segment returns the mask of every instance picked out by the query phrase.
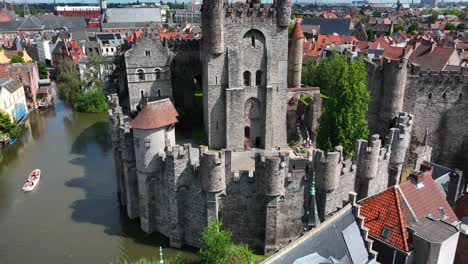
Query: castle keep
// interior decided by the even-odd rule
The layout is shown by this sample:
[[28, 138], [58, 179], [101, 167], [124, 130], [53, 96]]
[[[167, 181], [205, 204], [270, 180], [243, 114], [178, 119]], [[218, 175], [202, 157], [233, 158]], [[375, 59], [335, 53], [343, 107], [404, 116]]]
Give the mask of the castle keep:
[[[203, 38], [201, 42], [157, 40], [146, 35], [125, 53], [125, 75], [122, 79], [125, 88], [109, 96], [109, 118], [115, 157], [119, 197], [130, 218], [139, 218], [143, 230], [148, 233], [158, 232], [168, 237], [172, 246], [177, 247], [184, 245], [199, 247], [201, 233], [211, 220], [222, 218], [225, 226], [231, 229], [234, 241], [247, 243], [250, 247], [265, 253], [274, 252], [303, 234], [305, 230], [314, 226], [341, 208], [351, 190], [361, 198], [375, 194], [400, 181], [400, 176], [408, 154], [427, 141], [424, 137], [426, 128], [435, 131], [444, 125], [435, 125], [431, 122], [426, 100], [430, 100], [440, 122], [447, 118], [461, 124], [466, 105], [459, 94], [466, 93], [462, 74], [430, 74], [418, 72], [417, 67], [409, 67], [406, 59], [369, 62], [369, 87], [372, 99], [368, 117], [372, 134], [368, 140], [357, 140], [351, 160], [344, 157], [341, 145], [328, 153], [315, 149], [303, 154], [293, 153], [287, 146], [292, 134], [298, 136], [316, 128], [320, 112], [320, 92], [318, 87], [301, 87], [301, 72], [303, 35], [298, 23], [288, 41], [288, 26], [290, 22], [290, 1], [278, 0], [271, 5], [253, 1], [229, 4], [221, 0], [205, 0], [202, 12]], [[175, 128], [181, 108], [185, 115], [193, 110], [195, 100], [192, 86], [203, 91], [203, 118], [209, 146], [178, 145], [175, 139]], [[434, 143], [436, 152], [442, 160], [450, 148], [460, 148], [463, 125], [460, 129], [446, 129], [455, 136], [447, 141], [442, 137], [430, 136], [429, 142]], [[302, 115], [308, 131], [300, 131], [297, 119]], [[309, 95], [312, 99], [310, 103], [299, 102], [299, 95]], [[449, 83], [457, 88], [447, 88]], [[439, 111], [443, 104], [445, 111]]]

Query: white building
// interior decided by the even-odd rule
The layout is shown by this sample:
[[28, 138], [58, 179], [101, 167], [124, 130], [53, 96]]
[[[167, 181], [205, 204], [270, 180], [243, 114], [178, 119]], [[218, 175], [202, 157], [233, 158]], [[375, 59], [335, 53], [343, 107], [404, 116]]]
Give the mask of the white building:
[[99, 45], [101, 51], [101, 55], [106, 56], [114, 56], [118, 54], [122, 45], [124, 44], [124, 41], [120, 33], [106, 33], [104, 34], [96, 34], [96, 39]]
[[16, 121], [21, 119], [25, 115], [27, 111], [26, 104], [26, 100], [25, 96], [24, 89], [21, 83], [11, 78], [0, 78], [0, 109], [4, 111], [10, 115]]

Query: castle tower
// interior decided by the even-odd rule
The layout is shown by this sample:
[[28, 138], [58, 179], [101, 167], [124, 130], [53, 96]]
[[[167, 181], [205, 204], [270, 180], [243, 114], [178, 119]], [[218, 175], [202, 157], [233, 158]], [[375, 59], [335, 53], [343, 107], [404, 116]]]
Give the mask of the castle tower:
[[391, 145], [391, 153], [389, 165], [389, 179], [388, 186], [392, 186], [400, 183], [400, 178], [402, 173], [403, 165], [406, 159], [406, 153], [410, 143], [411, 139], [411, 133], [413, 121], [413, 116], [403, 112], [402, 112], [397, 115], [396, 122], [396, 126], [393, 128], [391, 128], [386, 139], [387, 144]]
[[299, 20], [297, 19], [293, 30], [290, 36], [290, 41], [288, 63], [288, 88], [293, 88], [301, 86], [301, 75], [302, 71], [303, 51], [303, 46], [305, 37], [304, 36]]
[[202, 14], [202, 26], [204, 30], [202, 41], [203, 78], [202, 79], [204, 107], [204, 122], [209, 148], [218, 148], [243, 149], [250, 146], [254, 147], [267, 148], [278, 146], [286, 146], [286, 124], [285, 120], [286, 112], [287, 93], [288, 49], [287, 49], [290, 2], [286, 0], [276, 1], [273, 5], [262, 4], [258, 1], [250, 1], [246, 3], [226, 3], [221, 0], [208, 0], [203, 3]]
[[357, 178], [358, 188], [358, 199], [364, 198], [374, 194], [379, 191], [377, 187], [380, 186], [373, 181], [377, 176], [379, 163], [381, 141], [378, 134], [371, 136], [369, 141], [361, 139], [356, 141], [356, 160], [357, 170], [356, 174], [358, 179]]
[[140, 221], [142, 229], [148, 233], [155, 231], [155, 228], [152, 214], [154, 211], [150, 206], [155, 203], [150, 199], [152, 191], [151, 182], [159, 170], [161, 170], [161, 164], [159, 164], [158, 154], [169, 148], [175, 144], [175, 133], [174, 124], [179, 121], [177, 119], [178, 114], [169, 98], [152, 102], [144, 106], [142, 111], [129, 123], [133, 130], [136, 165], [136, 171], [138, 179]]
[[203, 48], [205, 48], [207, 53], [215, 54], [218, 55], [224, 53], [224, 30], [223, 26], [224, 22], [224, 0], [204, 0], [203, 3], [202, 13], [203, 35]]
[[[397, 116], [403, 109], [404, 96], [406, 84], [407, 76], [407, 68], [408, 60], [407, 57], [396, 60], [385, 58], [384, 57], [383, 61], [382, 69], [384, 73], [383, 76], [383, 95], [380, 114], [380, 118], [383, 122], [387, 122]], [[388, 127], [388, 122], [386, 126], [384, 123], [382, 127]]]

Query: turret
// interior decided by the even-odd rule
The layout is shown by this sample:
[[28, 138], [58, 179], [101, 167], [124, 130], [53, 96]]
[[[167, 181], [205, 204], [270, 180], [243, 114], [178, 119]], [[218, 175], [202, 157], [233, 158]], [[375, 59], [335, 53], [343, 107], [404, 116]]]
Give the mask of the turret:
[[225, 173], [225, 164], [224, 153], [220, 152], [207, 152], [204, 148], [200, 148], [200, 169], [202, 185], [202, 188], [204, 191], [213, 193], [222, 191], [226, 188]]
[[398, 114], [396, 121], [396, 126], [390, 129], [386, 142], [391, 146], [391, 153], [389, 165], [389, 186], [392, 186], [400, 182], [400, 178], [402, 171], [403, 164], [405, 160], [407, 150], [409, 146], [411, 138], [411, 133], [413, 120], [413, 116], [403, 112]]
[[207, 53], [220, 54], [224, 53], [224, 18], [225, 14], [224, 9], [224, 0], [204, 0], [202, 8], [202, 22], [203, 34], [202, 39], [204, 48]]
[[305, 37], [304, 36], [299, 20], [296, 21], [294, 28], [290, 36], [290, 42], [288, 62], [288, 87], [290, 88], [301, 87], [302, 60], [303, 62], [303, 45]]
[[376, 177], [378, 169], [381, 143], [381, 140], [379, 139], [379, 135], [375, 134], [377, 135], [372, 135], [369, 141], [361, 139], [356, 141], [356, 150], [357, 176], [360, 178], [364, 178], [368, 179]]
[[289, 0], [275, 0], [274, 4], [275, 4], [276, 11], [277, 17], [277, 25], [280, 27], [288, 27], [290, 22], [291, 10], [291, 1]]
[[317, 172], [316, 176], [317, 189], [325, 191], [332, 191], [337, 189], [339, 185], [339, 181], [343, 164], [343, 149], [341, 146], [337, 146], [333, 152], [329, 152], [327, 157], [325, 157], [323, 151], [319, 150], [315, 151], [314, 156], [315, 164], [315, 168]]
[[278, 196], [284, 194], [284, 183], [288, 168], [289, 158], [286, 154], [281, 154], [278, 156], [267, 156], [263, 157], [257, 153], [255, 157], [256, 168], [255, 173], [256, 178], [257, 182], [257, 188], [259, 192], [264, 194], [268, 196]]
[[148, 103], [129, 125], [133, 128], [133, 131], [137, 169], [144, 172], [152, 172], [156, 170], [157, 163], [155, 157], [157, 154], [174, 145], [175, 145], [175, 133], [174, 124], [178, 122], [177, 118], [178, 114], [170, 99], [164, 99]]
[[403, 106], [405, 89], [407, 77], [407, 64], [408, 60], [406, 57], [401, 59], [395, 60], [387, 58], [383, 58], [383, 94], [382, 107], [380, 113], [381, 120], [387, 121], [390, 120], [400, 112], [403, 110]]

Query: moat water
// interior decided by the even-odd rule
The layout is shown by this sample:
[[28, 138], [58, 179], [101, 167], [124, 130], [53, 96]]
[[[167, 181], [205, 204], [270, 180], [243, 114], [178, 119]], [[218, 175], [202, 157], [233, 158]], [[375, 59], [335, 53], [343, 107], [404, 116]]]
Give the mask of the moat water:
[[[119, 206], [116, 185], [112, 146], [108, 132], [107, 114], [86, 114], [74, 112], [60, 100], [56, 100], [56, 105], [50, 109], [34, 111], [25, 123], [25, 132], [16, 144], [1, 150], [0, 159], [0, 263], [120, 263], [131, 262], [143, 257], [150, 258], [159, 256], [159, 245], [163, 246], [164, 257], [173, 257], [179, 254], [189, 260], [196, 259], [192, 250], [178, 250], [168, 248], [168, 240], [157, 234], [148, 235], [141, 231], [138, 220], [129, 220], [126, 214], [125, 208]], [[34, 192], [24, 193], [21, 188], [29, 172], [35, 168], [43, 170], [40, 182]]]

